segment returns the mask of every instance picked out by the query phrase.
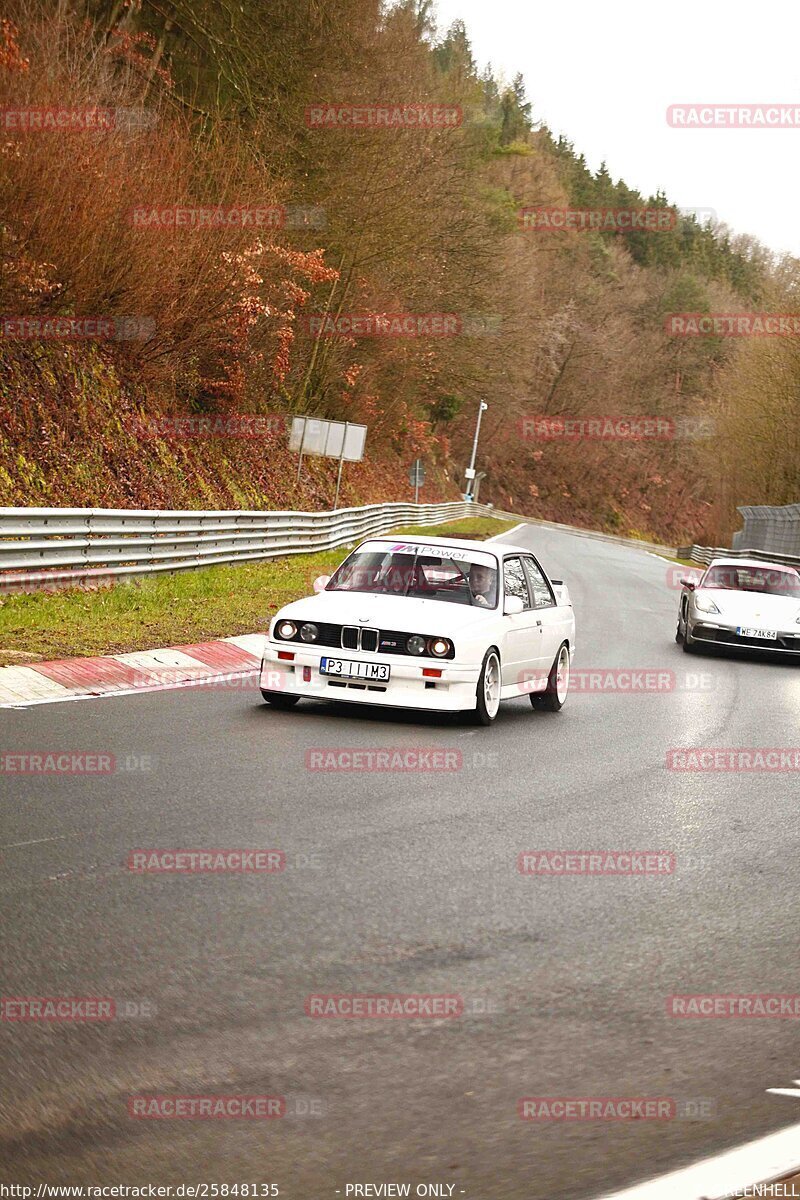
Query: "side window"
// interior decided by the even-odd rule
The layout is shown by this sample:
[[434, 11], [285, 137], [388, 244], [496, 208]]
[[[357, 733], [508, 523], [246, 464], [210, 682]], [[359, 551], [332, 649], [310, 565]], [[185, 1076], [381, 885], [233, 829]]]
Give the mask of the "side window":
[[532, 558], [526, 557], [524, 562], [533, 600], [533, 607], [539, 609], [555, 605], [555, 599], [549, 586], [541, 570]]
[[519, 597], [523, 602], [524, 609], [529, 610], [532, 606], [530, 600], [527, 583], [520, 558], [516, 557], [504, 560], [504, 585], [505, 595]]

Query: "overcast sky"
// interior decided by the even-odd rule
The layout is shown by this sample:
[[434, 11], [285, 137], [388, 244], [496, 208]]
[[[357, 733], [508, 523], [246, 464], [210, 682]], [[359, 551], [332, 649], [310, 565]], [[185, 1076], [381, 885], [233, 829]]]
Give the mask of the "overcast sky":
[[570, 139], [594, 171], [604, 159], [611, 174], [648, 196], [661, 188], [676, 206], [711, 209], [736, 232], [749, 232], [772, 249], [800, 255], [800, 128], [762, 129], [680, 129], [667, 126], [666, 111], [671, 103], [797, 104], [800, 109], [800, 3], [796, 0], [775, 0], [760, 4], [738, 0], [696, 0], [692, 3], [637, 3], [619, 0], [437, 0], [440, 29], [463, 18], [481, 70], [488, 61], [509, 80], [520, 70], [524, 75], [534, 117]]

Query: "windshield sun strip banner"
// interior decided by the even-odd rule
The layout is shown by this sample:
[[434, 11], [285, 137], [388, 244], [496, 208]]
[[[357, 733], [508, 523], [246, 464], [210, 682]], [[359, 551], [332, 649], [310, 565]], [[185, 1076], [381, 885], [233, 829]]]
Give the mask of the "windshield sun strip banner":
[[468, 548], [430, 545], [425, 543], [420, 543], [400, 541], [396, 542], [370, 541], [358, 547], [357, 553], [368, 553], [380, 551], [401, 554], [413, 554], [418, 557], [430, 557], [486, 566], [497, 570], [497, 557], [488, 551], [478, 551]]

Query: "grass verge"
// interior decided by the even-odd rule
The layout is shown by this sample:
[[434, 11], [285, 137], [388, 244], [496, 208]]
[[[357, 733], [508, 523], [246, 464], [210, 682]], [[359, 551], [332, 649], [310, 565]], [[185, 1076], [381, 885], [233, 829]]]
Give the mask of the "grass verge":
[[[334, 550], [251, 563], [206, 568], [129, 580], [93, 591], [75, 589], [49, 593], [9, 595], [0, 599], [0, 666], [76, 656], [92, 656], [188, 643], [263, 630], [279, 607], [312, 592], [315, 577], [332, 572], [346, 555], [345, 547]], [[481, 540], [512, 528], [512, 522], [478, 516], [435, 527], [408, 527], [395, 531], [404, 535], [451, 536]]]

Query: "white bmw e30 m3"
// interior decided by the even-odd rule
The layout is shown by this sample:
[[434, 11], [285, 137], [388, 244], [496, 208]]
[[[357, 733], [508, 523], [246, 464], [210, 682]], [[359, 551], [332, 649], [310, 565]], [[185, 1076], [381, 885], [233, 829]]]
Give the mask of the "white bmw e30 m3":
[[388, 536], [371, 538], [354, 549], [332, 576], [315, 580], [315, 595], [284, 606], [270, 622], [259, 680], [264, 699], [275, 708], [292, 708], [302, 697], [433, 711], [469, 712], [479, 724], [488, 725], [496, 718], [500, 701], [528, 694], [534, 707], [560, 711], [568, 695], [570, 664], [575, 645], [575, 618], [567, 587], [561, 580], [550, 580], [531, 550], [513, 545], [433, 537], [424, 539]]

